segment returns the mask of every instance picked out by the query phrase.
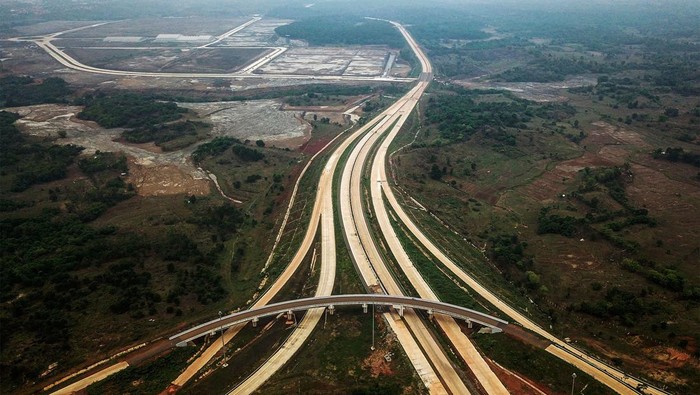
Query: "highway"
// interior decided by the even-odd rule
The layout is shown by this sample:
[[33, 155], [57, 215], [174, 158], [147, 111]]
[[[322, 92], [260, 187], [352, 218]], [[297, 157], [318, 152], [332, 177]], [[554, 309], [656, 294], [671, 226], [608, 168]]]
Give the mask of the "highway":
[[316, 292], [329, 294], [324, 296], [319, 296], [285, 301], [245, 310], [214, 319], [181, 332], [170, 337], [169, 341], [178, 346], [185, 346], [189, 342], [221, 329], [242, 323], [265, 317], [276, 316], [282, 313], [331, 308], [338, 306], [366, 306], [371, 305], [388, 306], [398, 310], [402, 307], [425, 310], [430, 314], [438, 314], [471, 321], [491, 329], [493, 333], [500, 332], [507, 326], [508, 322], [481, 312], [460, 306], [433, 300], [395, 295], [379, 294], [354, 294], [332, 295], [327, 292]]
[[[453, 274], [459, 278], [482, 297], [519, 324], [553, 343], [545, 350], [582, 370], [617, 392], [623, 394], [637, 394], [641, 392], [635, 388], [649, 385], [638, 379], [629, 376], [620, 370], [584, 353], [548, 332], [486, 288], [447, 257], [419, 228], [406, 213], [396, 198], [387, 177], [387, 152], [389, 146], [399, 131], [400, 127], [395, 127], [376, 152], [370, 183], [372, 191], [373, 206], [384, 237], [390, 245], [394, 257], [405, 255], [393, 232], [383, 199], [382, 192], [393, 210], [403, 224], [417, 240]], [[395, 22], [390, 22], [402, 32], [417, 56], [424, 70], [431, 70], [427, 57], [417, 48], [417, 44], [403, 27]], [[653, 394], [669, 394], [665, 391], [649, 386], [644, 393]], [[400, 262], [409, 258], [405, 256]], [[421, 75], [421, 82], [425, 78]]]
[[[377, 297], [399, 297], [405, 293], [384, 261], [379, 245], [386, 247], [411, 285], [424, 300], [437, 302], [437, 296], [413, 265], [392, 227], [385, 199], [398, 219], [413, 237], [454, 275], [514, 321], [551, 342], [546, 351], [586, 372], [618, 393], [637, 394], [635, 387], [644, 383], [578, 350], [546, 331], [481, 284], [457, 265], [422, 232], [400, 205], [387, 177], [386, 166], [388, 148], [413, 110], [432, 78], [430, 62], [404, 27], [395, 22], [390, 22], [402, 33], [418, 58], [423, 71], [415, 87], [386, 110], [346, 138], [331, 154], [321, 174], [309, 225], [297, 252], [283, 272], [253, 305], [247, 314], [259, 314], [288, 282], [308, 254], [320, 228], [322, 242], [320, 276], [315, 297], [324, 298], [331, 294], [335, 278], [335, 225], [333, 215], [333, 177], [342, 155], [356, 142], [349, 154], [341, 175], [339, 200], [343, 234], [354, 263], [366, 288]], [[449, 393], [462, 394], [470, 392], [459, 373], [431, 332], [412, 308], [405, 308], [402, 317], [396, 309], [383, 314], [429, 392], [435, 394]], [[324, 307], [323, 303], [310, 307], [307, 301], [295, 308], [311, 308], [279, 349], [266, 362], [231, 393], [236, 394], [250, 393], [256, 390], [288, 361], [304, 343], [320, 320]], [[435, 321], [452, 343], [460, 358], [466, 362], [484, 392], [491, 394], [508, 393], [469, 340], [449, 315], [435, 314]], [[176, 388], [184, 385], [221, 350], [221, 342], [215, 340], [173, 383]], [[35, 41], [57, 60], [68, 67], [90, 72], [112, 72], [79, 64], [49, 42], [58, 34]], [[223, 322], [205, 323], [189, 331], [201, 330], [198, 335], [209, 333], [218, 325], [230, 326], [224, 336], [225, 343], [235, 336], [247, 321], [237, 321], [231, 314]], [[369, 206], [383, 236], [374, 236], [367, 218]], [[107, 373], [123, 369], [121, 362], [91, 376], [101, 380]], [[173, 344], [188, 340], [193, 331], [171, 337]], [[364, 190], [368, 164], [372, 164], [369, 170], [369, 197]], [[650, 386], [645, 393], [654, 394], [668, 394]], [[368, 303], [368, 294], [353, 302]], [[88, 378], [83, 383], [93, 382]]]
[[[586, 372], [602, 383], [621, 394], [635, 394], [640, 393], [635, 389], [639, 384], [646, 385], [648, 384], [633, 377], [580, 351], [548, 332], [528, 318], [522, 313], [509, 305], [495, 294], [483, 286], [475, 279], [449, 258], [424, 234], [406, 213], [398, 202], [388, 180], [386, 172], [386, 155], [388, 147], [398, 131], [396, 129], [382, 144], [376, 155], [372, 182], [372, 186], [376, 186], [373, 190], [374, 208], [384, 236], [392, 240], [391, 227], [380, 190], [399, 219], [414, 237], [454, 275], [514, 321], [551, 342], [553, 344], [545, 350]], [[665, 391], [649, 386], [645, 393], [652, 394], [668, 394]], [[401, 254], [392, 250], [395, 256]]]
[[[420, 61], [423, 72], [417, 85], [411, 92], [399, 100], [390, 110], [390, 116], [381, 129], [361, 141], [356, 148], [346, 166], [340, 192], [341, 200], [340, 204], [347, 239], [359, 272], [363, 274], [367, 288], [376, 290], [381, 289], [393, 295], [403, 293], [396, 282], [383, 260], [366, 219], [366, 209], [363, 205], [363, 192], [362, 185], [363, 169], [367, 162], [369, 152], [378, 140], [387, 132], [395, 133], [400, 130], [425, 90], [432, 76], [432, 68], [425, 55], [405, 29], [399, 24], [392, 22], [402, 33]], [[451, 317], [438, 317], [436, 321], [455, 348], [460, 357], [468, 366], [485, 392], [491, 394], [503, 394], [508, 392], [467, 337]], [[385, 211], [376, 212], [384, 238], [401, 269], [413, 287], [423, 298], [437, 300], [437, 296], [415, 268], [401, 246], [388, 220], [384, 221], [378, 214], [387, 215]], [[456, 372], [448, 367], [449, 361], [442, 360], [443, 369], [438, 373], [451, 393], [463, 393], [467, 390]], [[412, 331], [428, 333], [424, 325], [407, 321]], [[373, 192], [383, 180], [372, 176], [370, 182]], [[376, 174], [378, 166], [375, 161], [372, 175]], [[440, 354], [432, 357], [441, 360]], [[375, 192], [372, 197], [376, 207]]]

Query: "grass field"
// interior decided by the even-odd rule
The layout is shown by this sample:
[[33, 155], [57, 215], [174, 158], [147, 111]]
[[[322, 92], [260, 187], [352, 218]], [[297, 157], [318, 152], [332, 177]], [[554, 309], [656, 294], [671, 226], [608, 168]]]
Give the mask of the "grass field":
[[[695, 213], [700, 207], [700, 184], [693, 178], [697, 170], [688, 165], [654, 160], [650, 154], [654, 147], [685, 146], [682, 142], [672, 140], [675, 132], [664, 135], [655, 132], [658, 123], [626, 125], [627, 110], [594, 102], [598, 99], [568, 92], [569, 102], [576, 110], [572, 116], [550, 120], [533, 116], [527, 125], [505, 130], [514, 138], [508, 143], [488, 127], [476, 132], [463, 142], [447, 142], [438, 125], [431, 125], [425, 118], [416, 142], [396, 155], [394, 161], [402, 188], [464, 239], [469, 245], [457, 247], [456, 236], [440, 236], [446, 229], [422, 211], [409, 209], [431, 234], [454, 251], [486, 247], [487, 256], [496, 260], [497, 270], [488, 271], [467, 265], [467, 269], [486, 279], [499, 272], [511, 285], [492, 277], [492, 284], [516, 288], [514, 303], [529, 296], [554, 326], [554, 332], [577, 339], [582, 345], [623, 364], [625, 368], [681, 388], [693, 382], [687, 371], [697, 364], [691, 355], [697, 352], [697, 306], [691, 291], [700, 283], [694, 268], [699, 248]], [[516, 236], [525, 246], [518, 266], [500, 263], [495, 255], [499, 235]], [[616, 167], [628, 169], [615, 185], [601, 184], [588, 192], [584, 170], [596, 174]], [[579, 223], [568, 237], [543, 230], [543, 221], [564, 219]], [[650, 277], [649, 270], [682, 276], [683, 285], [674, 290]], [[475, 103], [508, 103], [510, 94], [488, 92], [477, 96]], [[651, 269], [634, 269], [621, 264], [625, 258], [639, 261]], [[685, 130], [682, 124], [692, 121], [692, 116], [666, 125], [670, 130]], [[409, 143], [415, 132], [407, 130], [394, 147]], [[632, 212], [647, 214], [651, 220], [632, 222]], [[664, 354], [688, 356], [687, 362], [667, 360]], [[484, 260], [468, 252], [462, 252], [465, 262]], [[679, 376], [658, 374], [659, 370], [669, 369]], [[613, 213], [611, 217], [599, 217], [602, 212]], [[643, 358], [633, 357], [641, 349]], [[428, 98], [442, 94], [435, 90]], [[595, 310], [606, 303], [610, 308]], [[408, 198], [405, 203], [410, 207], [414, 205]], [[648, 109], [650, 115], [660, 110]], [[423, 109], [430, 105], [426, 98]]]

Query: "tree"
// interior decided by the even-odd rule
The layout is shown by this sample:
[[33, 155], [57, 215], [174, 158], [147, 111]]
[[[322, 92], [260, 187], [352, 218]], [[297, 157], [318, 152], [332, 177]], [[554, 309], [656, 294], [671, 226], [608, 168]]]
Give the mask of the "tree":
[[679, 116], [679, 109], [677, 108], [667, 108], [664, 112], [665, 115], [669, 117], [675, 117]]
[[430, 177], [431, 178], [435, 180], [439, 180], [442, 178], [443, 174], [442, 170], [440, 168], [437, 164], [433, 164], [429, 173]]
[[256, 143], [255, 141], [256, 146], [261, 147], [265, 147], [265, 144], [263, 140], [256, 140]]

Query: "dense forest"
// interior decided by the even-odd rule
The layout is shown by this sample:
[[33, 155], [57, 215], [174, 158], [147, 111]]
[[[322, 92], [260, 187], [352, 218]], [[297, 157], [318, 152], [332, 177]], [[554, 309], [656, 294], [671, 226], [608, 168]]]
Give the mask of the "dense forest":
[[476, 100], [484, 94], [497, 93], [499, 91], [488, 91], [470, 90], [454, 87], [451, 92], [435, 95], [428, 100], [428, 104], [425, 112], [426, 122], [434, 127], [445, 143], [466, 141], [470, 136], [479, 131], [484, 132], [497, 142], [508, 145], [516, 145], [515, 136], [506, 130], [508, 128], [522, 130], [529, 128], [528, 123], [534, 118], [560, 121], [570, 117], [577, 112], [574, 108], [566, 104], [539, 104], [511, 96], [509, 101], [482, 101]]
[[[125, 322], [156, 316], [180, 317], [185, 306], [204, 305], [219, 301], [227, 294], [217, 262], [226, 242], [252, 223], [247, 215], [232, 205], [207, 198], [189, 198], [179, 202], [184, 213], [182, 218], [161, 223], [151, 217], [152, 227], [161, 231], [149, 232], [139, 226], [139, 231], [126, 227], [93, 225], [110, 209], [135, 197], [135, 189], [124, 177], [129, 171], [124, 154], [98, 151], [90, 156], [79, 156], [84, 148], [72, 145], [56, 145], [50, 140], [23, 135], [15, 125], [18, 115], [2, 110], [0, 117], [0, 228], [0, 344], [3, 389], [10, 389], [35, 378], [53, 362], [66, 363], [83, 354], [90, 345], [79, 342], [89, 324], [84, 318], [87, 313], [95, 320], [110, 322], [113, 317]], [[156, 105], [140, 116], [147, 117], [157, 114], [159, 122], [182, 112], [168, 105]], [[241, 145], [235, 153], [248, 160], [260, 160], [261, 152]]]
[[174, 102], [159, 102], [141, 95], [125, 93], [126, 94], [88, 96], [83, 98], [85, 109], [77, 115], [83, 119], [94, 121], [106, 128], [124, 127], [129, 128], [146, 128], [179, 119], [187, 110], [178, 107]]
[[30, 77], [24, 76], [7, 76], [0, 79], [0, 107], [14, 107], [48, 103], [64, 103], [68, 101], [68, 96], [72, 93], [72, 89], [68, 85], [63, 79], [55, 77], [48, 78], [42, 81], [38, 81]]
[[405, 41], [399, 32], [388, 23], [380, 21], [356, 18], [342, 17], [330, 17], [307, 19], [295, 22], [274, 29], [279, 36], [308, 41], [311, 45], [387, 45], [394, 48], [401, 48], [405, 46]]

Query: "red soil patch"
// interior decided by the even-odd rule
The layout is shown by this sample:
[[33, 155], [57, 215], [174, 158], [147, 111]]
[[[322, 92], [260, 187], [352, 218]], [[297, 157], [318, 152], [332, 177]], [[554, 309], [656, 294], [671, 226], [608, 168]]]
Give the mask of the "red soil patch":
[[333, 138], [329, 136], [330, 137], [326, 137], [313, 140], [310, 140], [305, 144], [298, 149], [305, 154], [309, 155], [313, 155], [322, 150]]
[[655, 218], [660, 220], [665, 230], [672, 232], [667, 236], [674, 240], [674, 247], [696, 248], [700, 239], [700, 216], [691, 214], [700, 212], [700, 189], [692, 184], [673, 180], [657, 170], [637, 164], [632, 164], [633, 182], [627, 188], [627, 192], [630, 199], [636, 206], [647, 208]]
[[545, 386], [508, 370], [490, 360], [486, 359], [487, 362], [493, 371], [506, 388], [510, 394], [529, 395], [535, 395], [552, 394], [554, 393]]
[[632, 130], [609, 124], [601, 121], [593, 123], [592, 125], [596, 126], [600, 132], [606, 134], [620, 143], [631, 145], [638, 148], [650, 148], [651, 146], [644, 140], [640, 134]]
[[587, 167], [596, 168], [594, 167], [611, 166], [615, 164], [593, 153], [586, 152], [583, 156], [562, 162], [556, 165], [554, 169], [547, 171], [540, 177], [529, 185], [525, 186], [523, 190], [525, 194], [534, 199], [540, 201], [559, 198], [569, 188], [570, 181], [576, 178], [579, 171]]
[[389, 376], [394, 374], [394, 373], [389, 364], [384, 357], [387, 351], [381, 349], [377, 349], [369, 355], [370, 356], [363, 361], [363, 366], [370, 369], [371, 375], [375, 378], [381, 376]]

